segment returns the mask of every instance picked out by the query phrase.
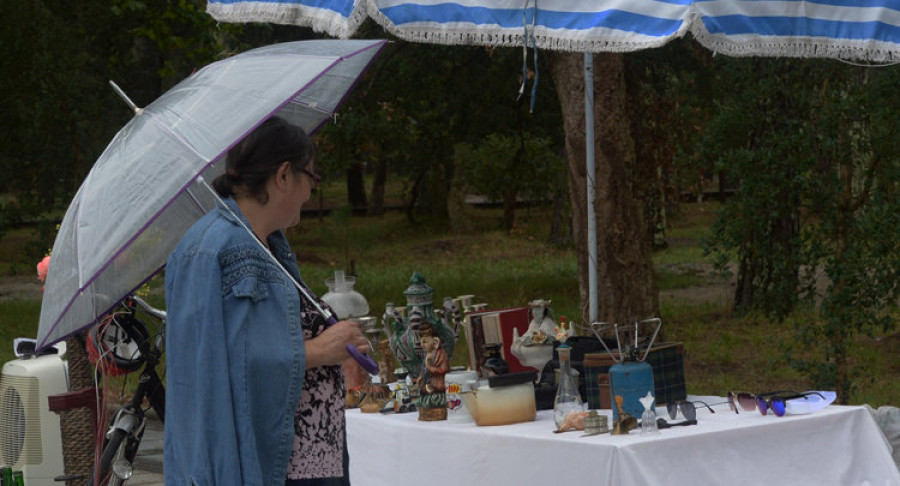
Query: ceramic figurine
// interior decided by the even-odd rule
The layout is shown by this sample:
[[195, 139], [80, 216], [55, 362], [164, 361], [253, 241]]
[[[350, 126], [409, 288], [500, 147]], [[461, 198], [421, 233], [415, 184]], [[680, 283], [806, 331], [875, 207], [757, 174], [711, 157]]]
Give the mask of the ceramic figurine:
[[472, 312], [474, 310], [471, 306], [475, 295], [462, 295], [453, 299], [456, 304], [461, 310], [464, 313]]
[[437, 317], [434, 312], [433, 299], [433, 289], [427, 285], [424, 277], [416, 271], [410, 279], [410, 284], [404, 293], [407, 299], [406, 318], [389, 302], [386, 306], [384, 321], [391, 350], [398, 361], [409, 373], [411, 378], [416, 379], [422, 373], [424, 352], [421, 343], [421, 335], [426, 331], [432, 335], [440, 338], [440, 347], [446, 352], [447, 356], [452, 356], [456, 341], [453, 330]]
[[558, 325], [554, 329], [556, 341], [565, 342], [568, 338], [574, 336], [574, 329], [572, 323], [568, 321], [565, 316], [560, 316]]
[[363, 397], [358, 405], [362, 413], [376, 413], [380, 412], [390, 399], [390, 390], [387, 385], [370, 383], [362, 387]]
[[398, 310], [393, 302], [387, 302], [385, 305], [385, 311], [382, 317], [382, 321], [385, 335], [390, 336], [394, 334], [403, 324], [403, 317], [400, 311]]
[[383, 339], [379, 341], [377, 348], [379, 371], [379, 376], [381, 384], [386, 384], [394, 382], [393, 371], [396, 367], [396, 362], [389, 346], [389, 339]]
[[459, 327], [463, 320], [462, 311], [452, 297], [445, 297], [443, 303], [443, 314], [442, 318], [445, 325], [453, 330], [454, 335], [458, 340], [459, 332]]
[[513, 328], [513, 338], [510, 349], [511, 353], [517, 358], [522, 365], [534, 368], [538, 371], [538, 382], [541, 378], [541, 373], [547, 362], [551, 360], [553, 355], [553, 345], [557, 327], [553, 317], [553, 311], [549, 306], [550, 300], [537, 299], [529, 303], [529, 314], [531, 318], [528, 330], [520, 336], [517, 328]]
[[450, 369], [448, 356], [445, 350], [440, 347], [441, 339], [436, 336], [425, 335], [421, 339], [422, 347], [425, 352], [423, 372], [419, 379], [419, 397], [418, 402], [419, 420], [426, 421], [444, 420], [448, 417], [446, 407], [447, 401], [444, 377]]
[[509, 365], [503, 358], [501, 354], [502, 345], [498, 343], [487, 343], [483, 345], [483, 353], [482, 360], [479, 366], [479, 370], [483, 378], [494, 376], [507, 374], [509, 371]]

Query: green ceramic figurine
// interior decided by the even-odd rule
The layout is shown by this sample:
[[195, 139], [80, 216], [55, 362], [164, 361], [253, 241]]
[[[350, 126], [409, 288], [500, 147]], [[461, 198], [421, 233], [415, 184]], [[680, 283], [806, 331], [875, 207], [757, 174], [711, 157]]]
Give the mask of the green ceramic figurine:
[[[386, 310], [383, 318], [391, 350], [402, 366], [407, 370], [422, 394], [426, 394], [439, 390], [443, 393], [442, 387], [438, 386], [438, 381], [442, 382], [443, 374], [432, 371], [430, 376], [426, 368], [425, 357], [429, 350], [423, 348], [423, 337], [431, 336], [439, 338], [440, 355], [449, 357], [453, 355], [456, 341], [454, 331], [446, 322], [435, 315], [433, 300], [433, 289], [427, 285], [424, 277], [416, 271], [410, 279], [410, 284], [404, 293], [407, 301], [406, 317], [396, 310], [392, 303], [386, 304]], [[434, 404], [436, 408], [445, 409], [446, 405], [439, 397], [432, 397], [425, 400], [420, 399], [419, 406]], [[424, 387], [431, 380], [431, 387]]]

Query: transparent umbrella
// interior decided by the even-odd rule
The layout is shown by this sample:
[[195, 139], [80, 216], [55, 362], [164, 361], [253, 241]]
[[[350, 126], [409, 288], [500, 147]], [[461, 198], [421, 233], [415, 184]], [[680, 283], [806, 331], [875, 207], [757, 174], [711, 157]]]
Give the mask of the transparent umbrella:
[[119, 132], [93, 166], [67, 210], [54, 244], [43, 300], [37, 339], [38, 348], [49, 346], [89, 326], [164, 266], [166, 259], [191, 224], [215, 206], [217, 198], [207, 183], [224, 171], [224, 156], [228, 150], [267, 118], [276, 114], [312, 133], [332, 117], [336, 109], [363, 72], [387, 42], [383, 40], [316, 40], [277, 44], [248, 51], [209, 65], [190, 76], [143, 109], [135, 108], [135, 117]]

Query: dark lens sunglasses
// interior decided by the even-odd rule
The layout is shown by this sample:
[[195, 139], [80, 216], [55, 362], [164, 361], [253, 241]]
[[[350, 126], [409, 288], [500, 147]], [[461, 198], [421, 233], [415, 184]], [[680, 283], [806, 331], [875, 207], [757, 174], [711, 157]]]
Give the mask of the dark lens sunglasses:
[[756, 405], [760, 413], [765, 416], [770, 409], [775, 415], [780, 417], [785, 415], [786, 411], [786, 401], [794, 399], [803, 398], [812, 395], [817, 395], [824, 400], [824, 396], [817, 392], [807, 392], [784, 396], [777, 394], [772, 395], [768, 398], [765, 396], [756, 396]]
[[687, 421], [696, 421], [696, 408], [695, 404], [699, 404], [707, 408], [711, 413], [715, 413], [710, 404], [708, 404], [702, 401], [677, 401], [675, 402], [671, 402], [666, 405], [669, 418], [673, 420], [677, 417], [678, 410], [680, 409], [682, 414]]

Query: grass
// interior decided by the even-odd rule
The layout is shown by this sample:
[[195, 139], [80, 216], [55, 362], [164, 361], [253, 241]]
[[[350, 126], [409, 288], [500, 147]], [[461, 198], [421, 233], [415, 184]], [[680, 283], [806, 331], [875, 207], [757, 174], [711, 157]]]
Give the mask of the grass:
[[0, 359], [3, 363], [14, 358], [12, 343], [14, 338], [26, 336], [27, 337], [35, 337], [40, 310], [40, 301], [26, 300], [14, 300], [0, 303], [0, 349]]
[[[327, 291], [324, 281], [338, 269], [349, 269], [351, 261], [358, 278], [355, 289], [367, 297], [372, 315], [380, 316], [387, 301], [405, 305], [404, 292], [414, 271], [422, 273], [433, 290], [436, 303], [445, 297], [474, 293], [476, 302], [486, 302], [490, 308], [521, 306], [536, 298], [551, 299], [555, 315], [581, 315], [574, 250], [548, 245], [551, 209], [538, 207], [519, 210], [517, 228], [510, 234], [498, 229], [501, 216], [498, 209], [471, 210], [475, 230], [467, 234], [453, 234], [441, 222], [427, 221], [413, 225], [398, 211], [377, 218], [349, 217], [346, 211], [336, 211], [326, 218], [306, 217], [289, 235], [300, 260], [303, 279], [320, 295]], [[698, 299], [690, 296], [710, 286], [710, 260], [699, 245], [715, 215], [716, 203], [686, 203], [683, 213], [669, 220], [669, 248], [653, 254], [662, 293], [682, 290], [684, 298], [661, 299], [661, 315], [667, 339], [685, 343], [685, 370], [688, 392], [700, 395], [724, 395], [728, 390], [767, 391], [779, 389], [809, 389], [808, 379], [786, 364], [784, 349], [792, 338], [788, 327], [757, 316], [733, 317], [728, 299]], [[849, 403], [868, 403], [873, 406], [900, 404], [900, 385], [895, 378], [900, 370], [896, 357], [900, 351], [900, 338], [895, 335], [859, 338], [854, 360], [867, 373], [857, 381], [858, 390]], [[0, 342], [11, 342], [12, 337], [35, 334], [40, 305], [37, 301], [0, 301]], [[454, 364], [467, 364], [466, 345], [461, 340], [453, 357]], [[0, 269], [34, 267], [24, 262], [0, 262]], [[12, 359], [6, 346], [0, 346], [0, 360]]]
[[[486, 302], [491, 307], [526, 305], [528, 301], [553, 294], [556, 313], [575, 313], [579, 309], [575, 261], [570, 250], [550, 247], [544, 243], [550, 226], [541, 229], [543, 218], [533, 211], [532, 217], [523, 214], [521, 227], [512, 236], [489, 226], [497, 224], [496, 212], [491, 210], [478, 212], [475, 217], [482, 230], [467, 235], [451, 234], [430, 222], [419, 226], [410, 225], [401, 213], [390, 213], [377, 219], [355, 218], [348, 223], [349, 228], [337, 228], [334, 221], [304, 222], [289, 235], [301, 262], [301, 272], [310, 286], [318, 292], [326, 291], [324, 280], [333, 275], [334, 269], [349, 269], [351, 259], [357, 275], [356, 289], [367, 297], [374, 314], [378, 315], [387, 301], [405, 305], [404, 292], [413, 273], [419, 271], [435, 291], [435, 298], [438, 302], [445, 297], [474, 293], [476, 302]], [[349, 242], [333, 236], [346, 230], [355, 236]]]

